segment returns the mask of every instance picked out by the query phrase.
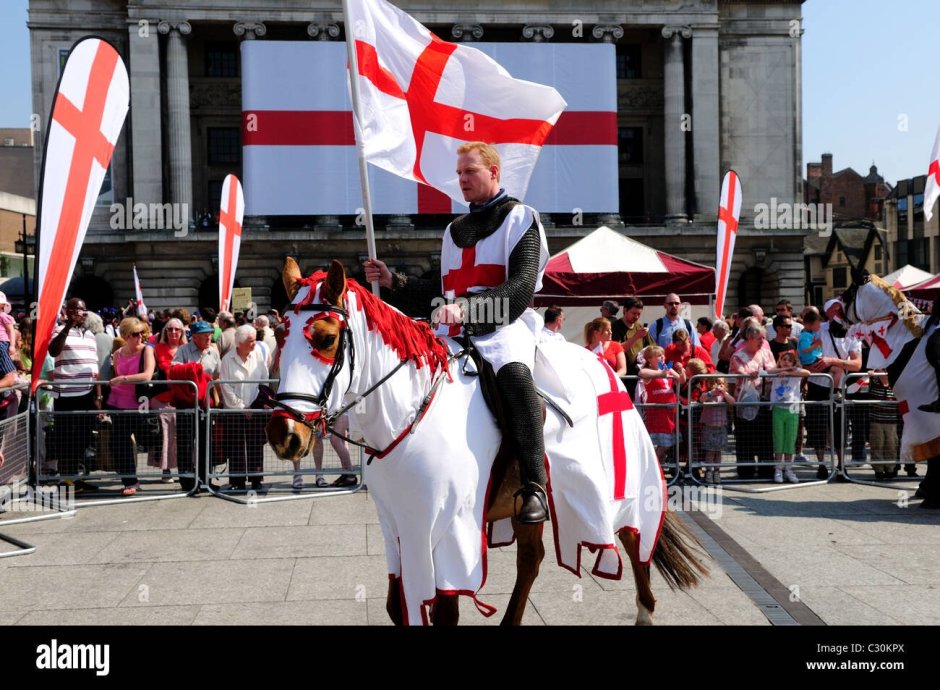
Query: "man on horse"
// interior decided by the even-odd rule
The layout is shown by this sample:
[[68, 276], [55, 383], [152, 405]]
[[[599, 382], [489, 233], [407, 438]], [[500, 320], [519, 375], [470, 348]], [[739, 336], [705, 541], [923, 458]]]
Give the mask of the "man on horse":
[[[455, 219], [445, 230], [441, 255], [442, 288], [447, 299], [464, 298], [461, 303], [447, 303], [438, 310], [435, 318], [441, 324], [453, 324], [452, 335], [459, 324], [481, 356], [493, 367], [508, 420], [505, 433], [519, 461], [522, 485], [518, 493], [522, 499], [516, 518], [523, 524], [539, 524], [548, 518], [545, 484], [543, 420], [532, 374], [536, 341], [534, 331], [522, 318], [541, 282], [548, 256], [546, 239], [536, 211], [508, 195], [500, 185], [500, 157], [494, 146], [481, 142], [468, 142], [458, 148], [457, 171], [462, 194], [470, 206], [470, 212]], [[392, 273], [384, 263], [376, 259], [364, 262], [366, 278], [392, 290], [397, 301], [428, 305], [442, 293], [440, 283]]]

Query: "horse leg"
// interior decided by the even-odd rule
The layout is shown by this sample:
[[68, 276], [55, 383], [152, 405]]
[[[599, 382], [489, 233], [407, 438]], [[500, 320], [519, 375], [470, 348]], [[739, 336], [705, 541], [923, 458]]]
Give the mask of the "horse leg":
[[517, 546], [517, 574], [511, 598], [500, 625], [521, 625], [528, 596], [532, 585], [538, 575], [540, 566], [545, 552], [542, 538], [543, 524], [528, 525], [520, 524], [513, 518], [512, 523]]
[[431, 621], [434, 626], [454, 626], [458, 624], [459, 616], [459, 596], [455, 594], [442, 594], [438, 593], [431, 612]]
[[396, 626], [403, 626], [404, 622], [401, 597], [401, 577], [390, 577], [386, 605], [386, 610], [392, 622]]
[[656, 600], [653, 595], [650, 583], [650, 566], [643, 566], [639, 561], [639, 551], [638, 534], [626, 528], [619, 531], [618, 535], [629, 557], [634, 576], [636, 588], [636, 603], [638, 611], [636, 625], [652, 625]]

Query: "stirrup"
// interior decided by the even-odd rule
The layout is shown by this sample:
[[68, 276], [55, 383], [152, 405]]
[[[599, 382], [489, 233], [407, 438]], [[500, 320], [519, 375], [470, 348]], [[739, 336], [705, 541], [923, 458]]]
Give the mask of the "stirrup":
[[[541, 524], [549, 519], [549, 512], [545, 489], [534, 482], [528, 482], [518, 489], [513, 495], [513, 515], [520, 524]], [[528, 500], [529, 496], [537, 499], [537, 505], [533, 506]], [[521, 502], [515, 501], [520, 495], [524, 498]], [[529, 502], [529, 509], [525, 514], [523, 512]]]

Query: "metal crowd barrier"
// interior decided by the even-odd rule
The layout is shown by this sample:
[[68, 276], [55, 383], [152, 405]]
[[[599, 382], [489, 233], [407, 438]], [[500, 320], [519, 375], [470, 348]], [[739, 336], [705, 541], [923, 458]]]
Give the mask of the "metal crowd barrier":
[[[161, 403], [144, 396], [138, 397], [138, 409], [119, 410], [108, 407], [96, 409], [93, 394], [80, 402], [63, 397], [55, 397], [51, 409], [38, 409], [36, 417], [34, 466], [37, 486], [64, 486], [74, 491], [77, 507], [83, 507], [178, 498], [196, 493], [199, 488], [197, 473], [200, 440], [199, 405], [163, 407]], [[40, 384], [39, 391], [53, 393], [58, 389], [100, 387], [103, 392], [109, 386], [107, 381], [72, 381]], [[195, 401], [198, 389], [194, 381], [159, 381], [173, 391], [188, 390], [190, 399]], [[134, 495], [123, 495], [123, 490], [130, 485], [140, 485]], [[74, 409], [77, 403], [88, 409]]]
[[[203, 436], [207, 439], [208, 489], [215, 496], [246, 505], [355, 493], [362, 489], [363, 450], [356, 446], [348, 448], [350, 466], [345, 469], [331, 439], [315, 439], [308, 454], [294, 465], [288, 461], [277, 458], [267, 441], [264, 428], [273, 413], [272, 409], [228, 408], [224, 404], [226, 393], [238, 395], [233, 386], [261, 384], [276, 388], [276, 380], [251, 380], [247, 381], [212, 381], [210, 389], [216, 391], [223, 406], [210, 408], [206, 415]], [[327, 477], [334, 480], [348, 485], [335, 486]], [[337, 445], [343, 449], [347, 444], [336, 439]], [[321, 459], [321, 466], [317, 468], [317, 458]], [[212, 484], [215, 479], [220, 485]]]
[[[910, 460], [902, 460], [900, 456], [900, 440], [903, 430], [903, 417], [900, 412], [900, 400], [875, 399], [868, 384], [869, 380], [878, 375], [871, 372], [861, 372], [845, 375], [841, 383], [842, 405], [842, 440], [841, 453], [845, 478], [852, 482], [867, 485], [895, 489], [898, 483], [906, 483], [923, 479], [918, 473], [917, 464]], [[873, 479], [865, 478], [854, 471], [871, 465]]]
[[[76, 513], [68, 500], [63, 500], [60, 492], [38, 491], [29, 484], [30, 462], [30, 407], [32, 403], [29, 384], [19, 384], [12, 387], [0, 389], [0, 527], [72, 516]], [[14, 546], [16, 550], [0, 552], [0, 558], [26, 555], [35, 552], [35, 546], [1, 533], [0, 540]]]
[[659, 409], [671, 410], [671, 415], [675, 430], [673, 435], [674, 439], [672, 446], [666, 449], [664, 457], [659, 460], [667, 480], [667, 486], [671, 486], [681, 481], [683, 476], [680, 464], [681, 443], [680, 418], [679, 389], [676, 381], [673, 385], [673, 392], [676, 396], [676, 401], [672, 403], [655, 403], [641, 402], [640, 398], [644, 380], [638, 376], [632, 375], [619, 377], [629, 391], [635, 391], [633, 398], [634, 405], [646, 425], [649, 413]]
[[[688, 381], [684, 396], [688, 401], [683, 410], [689, 432], [686, 444], [689, 477], [694, 483], [705, 484], [698, 472], [718, 473], [718, 483], [736, 490], [759, 493], [817, 485], [835, 480], [837, 472], [834, 468], [832, 434], [834, 427], [834, 399], [832, 394], [831, 375], [814, 373], [814, 377], [827, 378], [830, 382], [828, 399], [819, 401], [802, 400], [800, 404], [800, 419], [791, 467], [795, 472], [810, 467], [815, 471], [812, 477], [800, 477], [799, 483], [774, 484], [769, 487], [754, 488], [748, 485], [772, 483], [775, 466], [773, 436], [772, 408], [780, 405], [769, 401], [748, 402], [747, 406], [757, 410], [755, 418], [749, 421], [738, 416], [738, 402], [740, 385], [729, 385], [737, 380], [752, 379], [747, 374], [697, 374]], [[700, 419], [707, 408], [718, 408], [727, 403], [692, 401], [688, 394], [692, 388], [701, 383], [704, 392], [708, 381], [723, 378], [727, 384], [726, 389], [736, 401], [735, 406], [728, 405], [723, 446], [719, 453], [719, 463], [705, 463], [705, 428]], [[813, 448], [815, 459], [809, 453], [809, 442], [814, 435], [810, 427], [817, 429], [819, 424], [824, 424], [822, 431], [827, 441], [824, 448]], [[774, 376], [760, 376], [759, 392], [765, 383], [787, 375], [782, 374]], [[818, 474], [821, 468], [825, 468], [826, 478], [821, 478]], [[727, 477], [727, 470], [735, 469], [735, 477]], [[754, 468], [751, 472], [741, 472], [741, 468]], [[807, 439], [802, 439], [805, 430]], [[828, 461], [824, 458], [828, 451]]]

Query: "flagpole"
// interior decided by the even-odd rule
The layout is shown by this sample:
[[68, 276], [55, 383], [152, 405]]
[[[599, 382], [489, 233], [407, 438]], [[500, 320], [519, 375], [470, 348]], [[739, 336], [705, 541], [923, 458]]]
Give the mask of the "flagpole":
[[[360, 106], [360, 98], [358, 76], [358, 62], [354, 43], [355, 39], [354, 32], [350, 22], [349, 0], [343, 0], [342, 4], [343, 10], [349, 68], [349, 76], [354, 128], [365, 218], [366, 230], [367, 251], [370, 259], [375, 260], [377, 256], [374, 233], [371, 196], [367, 168], [359, 122]], [[373, 295], [379, 296], [379, 284], [377, 280], [371, 282]]]

